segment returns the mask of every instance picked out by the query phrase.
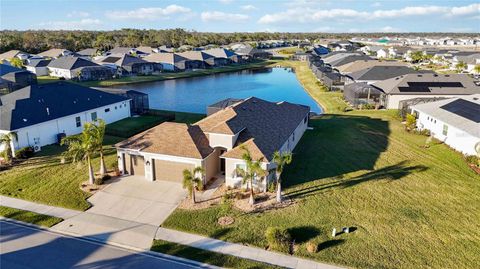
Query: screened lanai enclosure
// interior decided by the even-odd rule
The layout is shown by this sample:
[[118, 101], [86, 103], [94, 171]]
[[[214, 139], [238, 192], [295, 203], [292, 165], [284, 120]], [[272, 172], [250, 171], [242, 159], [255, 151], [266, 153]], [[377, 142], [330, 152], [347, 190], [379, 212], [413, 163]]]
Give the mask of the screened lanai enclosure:
[[379, 105], [380, 101], [380, 97], [383, 92], [376, 88], [370, 85], [365, 82], [355, 83], [349, 84], [344, 86], [344, 99], [354, 107], [357, 108], [362, 105], [369, 104], [374, 106]]

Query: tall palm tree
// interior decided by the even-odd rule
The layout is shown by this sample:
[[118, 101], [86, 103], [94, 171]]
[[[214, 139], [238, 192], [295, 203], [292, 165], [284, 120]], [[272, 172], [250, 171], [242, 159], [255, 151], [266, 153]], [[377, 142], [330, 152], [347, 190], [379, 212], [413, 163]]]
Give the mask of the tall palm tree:
[[15, 132], [11, 132], [9, 133], [1, 134], [0, 137], [0, 145], [4, 145], [4, 153], [5, 161], [10, 162], [11, 160], [14, 156], [14, 154], [12, 146], [12, 141], [16, 139], [17, 137], [16, 133]]
[[292, 154], [289, 152], [285, 152], [281, 153], [278, 151], [276, 151], [273, 156], [273, 161], [276, 165], [276, 171], [277, 191], [276, 198], [277, 202], [281, 202], [282, 201], [281, 190], [281, 175], [285, 166], [286, 165], [291, 163], [292, 159]]
[[245, 161], [246, 165], [245, 169], [241, 168], [238, 168], [235, 170], [236, 174], [242, 177], [242, 184], [246, 184], [250, 191], [249, 205], [253, 205], [255, 201], [254, 199], [253, 182], [254, 178], [263, 178], [266, 174], [266, 173], [261, 166], [262, 161], [263, 163], [263, 157], [255, 161], [252, 157], [250, 151], [246, 147], [242, 146], [242, 148], [244, 151], [242, 158]]
[[193, 169], [194, 170], [189, 170], [187, 169], [183, 170], [183, 188], [188, 190], [189, 195], [192, 199], [192, 203], [196, 203], [195, 194], [195, 189], [197, 188], [200, 190], [204, 189], [203, 188], [203, 180], [204, 174], [205, 172], [203, 168], [199, 166], [198, 166]]
[[103, 147], [103, 143], [106, 125], [105, 121], [101, 119], [98, 120], [92, 123], [85, 123], [85, 129], [88, 130], [93, 141], [94, 145], [93, 145], [99, 153], [100, 155], [100, 168], [99, 173], [102, 178], [107, 172], [106, 166], [105, 163]]
[[91, 134], [91, 130], [87, 129], [88, 125], [84, 125], [84, 129], [81, 134], [73, 136], [69, 136], [62, 139], [61, 145], [67, 145], [68, 149], [63, 153], [64, 157], [72, 159], [72, 162], [87, 161], [89, 177], [89, 183], [93, 185], [94, 183], [94, 176], [93, 167], [91, 161], [92, 156], [96, 150], [95, 141]]

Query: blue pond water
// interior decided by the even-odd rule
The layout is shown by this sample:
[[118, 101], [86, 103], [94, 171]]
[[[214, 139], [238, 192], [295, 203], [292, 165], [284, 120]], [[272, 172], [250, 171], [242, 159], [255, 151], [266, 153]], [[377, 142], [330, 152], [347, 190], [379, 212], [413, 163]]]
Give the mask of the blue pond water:
[[245, 98], [253, 96], [270, 101], [286, 101], [310, 106], [312, 112], [321, 113], [321, 109], [318, 105], [304, 90], [291, 69], [279, 68], [268, 68], [259, 70], [247, 70], [236, 72], [218, 74], [200, 77], [170, 80], [135, 84], [123, 86], [121, 88], [135, 90], [149, 94], [149, 104], [151, 109], [156, 109], [187, 112], [206, 113], [206, 107], [209, 105], [226, 98]]

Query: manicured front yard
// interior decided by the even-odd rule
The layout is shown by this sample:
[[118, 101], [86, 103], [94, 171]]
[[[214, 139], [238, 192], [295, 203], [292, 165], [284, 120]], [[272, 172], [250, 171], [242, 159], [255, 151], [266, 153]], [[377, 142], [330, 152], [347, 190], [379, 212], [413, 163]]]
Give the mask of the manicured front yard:
[[8, 207], [0, 206], [0, 216], [25, 222], [47, 227], [50, 227], [62, 221], [63, 219], [51, 216], [36, 213]]
[[278, 267], [269, 265], [259, 262], [252, 261], [240, 258], [234, 256], [221, 254], [196, 248], [191, 247], [173, 243], [161, 240], [154, 240], [151, 250], [175, 256], [197, 261], [204, 263], [227, 268], [250, 269], [267, 269], [280, 268]]
[[[478, 226], [480, 220], [480, 177], [471, 171], [460, 155], [440, 143], [427, 149], [421, 148], [427, 137], [406, 133], [392, 111], [359, 111], [340, 115], [327, 115], [311, 121], [314, 130], [307, 131], [295, 151], [293, 163], [287, 167], [284, 176], [285, 194], [296, 202], [294, 206], [260, 213], [242, 214], [234, 210], [235, 223], [223, 228], [216, 223], [221, 208], [215, 207], [196, 211], [176, 210], [162, 226], [205, 235], [223, 240], [253, 245], [262, 248], [268, 245], [264, 237], [265, 227], [276, 226], [289, 228], [298, 246], [296, 255], [331, 263], [361, 268], [475, 268], [480, 258], [480, 230]], [[320, 244], [320, 251], [315, 254], [307, 253], [304, 243], [313, 239]], [[340, 229], [348, 226], [357, 229], [352, 233], [331, 237], [332, 228]]]

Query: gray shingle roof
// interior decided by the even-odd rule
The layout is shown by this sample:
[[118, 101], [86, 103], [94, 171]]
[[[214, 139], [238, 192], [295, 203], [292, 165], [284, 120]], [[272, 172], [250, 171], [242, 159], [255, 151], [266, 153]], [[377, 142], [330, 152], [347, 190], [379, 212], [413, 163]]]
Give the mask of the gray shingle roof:
[[360, 80], [365, 81], [376, 81], [388, 79], [402, 75], [415, 73], [419, 72], [409, 67], [403, 66], [374, 66], [369, 68], [368, 68], [348, 74], [347, 76], [351, 78], [356, 81]]
[[65, 82], [55, 82], [46, 84], [29, 86], [0, 97], [0, 130], [13, 130], [52, 120], [85, 111], [115, 103], [128, 100], [128, 98], [113, 94], [106, 93], [101, 91], [71, 83]]
[[52, 60], [40, 59], [32, 59], [30, 60], [29, 60], [27, 65], [25, 66], [38, 67], [43, 67], [48, 66], [48, 65], [51, 61]]
[[99, 65], [93, 62], [82, 58], [71, 56], [65, 56], [67, 57], [62, 57], [52, 60], [48, 65], [48, 67], [61, 69], [72, 70], [82, 67], [91, 66], [97, 66]]

